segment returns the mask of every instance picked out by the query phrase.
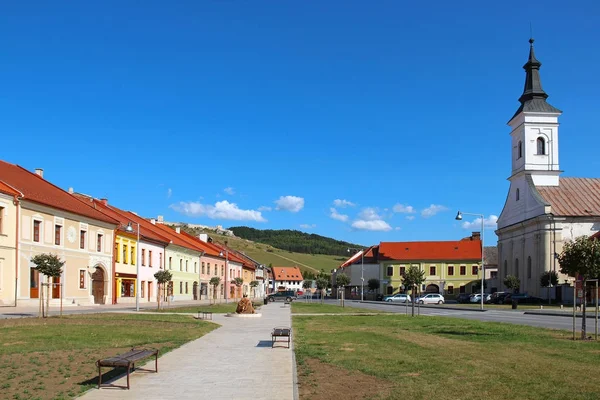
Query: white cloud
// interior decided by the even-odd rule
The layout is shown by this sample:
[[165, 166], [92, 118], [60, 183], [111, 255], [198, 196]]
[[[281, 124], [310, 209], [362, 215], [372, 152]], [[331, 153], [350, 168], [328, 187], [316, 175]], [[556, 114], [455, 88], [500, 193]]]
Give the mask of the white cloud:
[[337, 210], [336, 209], [332, 207], [333, 208], [330, 208], [331, 215], [330, 213], [330, 218], [344, 222], [347, 222], [349, 218], [349, 216], [344, 214], [339, 214]]
[[282, 196], [274, 202], [277, 205], [276, 210], [281, 210], [293, 212], [297, 212], [301, 210], [304, 206], [304, 198], [295, 196], [291, 196]]
[[337, 207], [341, 208], [350, 207], [354, 207], [356, 204], [344, 199], [337, 199], [333, 201], [334, 206]]
[[405, 205], [398, 203], [393, 206], [393, 211], [396, 213], [407, 213], [409, 214], [414, 213], [417, 211], [413, 207], [409, 205]]
[[393, 229], [389, 224], [382, 220], [357, 220], [352, 223], [352, 228], [357, 230], [380, 231], [389, 231]]
[[[480, 216], [473, 221], [472, 222], [464, 221], [461, 226], [465, 229], [473, 230], [477, 229], [481, 230], [481, 224], [482, 220]], [[484, 220], [484, 228], [495, 228], [497, 227], [497, 223], [498, 217], [495, 215], [490, 215], [489, 217]]]
[[317, 225], [315, 224], [301, 224], [300, 227], [304, 229], [307, 229], [316, 228]]
[[171, 198], [172, 194], [172, 189], [170, 188], [168, 188], [167, 193], [167, 198]]
[[230, 195], [234, 195], [235, 194], [235, 190], [231, 187], [228, 187], [224, 189], [224, 192]]
[[272, 208], [267, 206], [262, 206], [258, 208], [258, 211], [272, 211]]
[[378, 214], [376, 209], [371, 207], [367, 207], [362, 210], [361, 211], [358, 216], [359, 219], [370, 221], [376, 220], [380, 220], [383, 218]]
[[205, 216], [211, 219], [216, 219], [235, 220], [239, 221], [246, 220], [260, 222], [266, 222], [266, 219], [262, 216], [260, 211], [252, 210], [246, 210], [240, 209], [234, 202], [233, 204], [225, 200], [217, 202], [213, 205], [202, 204], [198, 202], [182, 202], [169, 206], [174, 210], [185, 215], [193, 217], [198, 217]]
[[407, 216], [405, 217], [406, 219], [411, 221], [415, 219], [415, 216]]
[[431, 217], [435, 215], [440, 212], [442, 212], [448, 210], [448, 208], [442, 205], [431, 204], [430, 206], [422, 210], [421, 213], [422, 217], [426, 218]]

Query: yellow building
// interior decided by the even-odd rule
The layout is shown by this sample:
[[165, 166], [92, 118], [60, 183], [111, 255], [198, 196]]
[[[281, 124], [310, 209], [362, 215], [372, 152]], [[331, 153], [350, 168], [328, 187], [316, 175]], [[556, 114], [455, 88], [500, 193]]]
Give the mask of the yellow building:
[[17, 206], [19, 197], [23, 197], [19, 191], [0, 181], [0, 305], [15, 305], [17, 300], [16, 294], [17, 290], [16, 252], [17, 224]]

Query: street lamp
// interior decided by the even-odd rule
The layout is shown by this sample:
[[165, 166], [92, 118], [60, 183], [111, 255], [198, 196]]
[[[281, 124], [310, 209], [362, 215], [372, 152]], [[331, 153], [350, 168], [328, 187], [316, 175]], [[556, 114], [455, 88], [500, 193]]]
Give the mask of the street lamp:
[[[361, 302], [364, 301], [364, 295], [363, 297], [364, 289], [364, 250], [361, 250], [360, 249], [361, 255]], [[352, 250], [358, 252], [359, 250], [354, 248], [348, 248], [347, 252], [349, 252]]]
[[[228, 277], [228, 251], [226, 248], [225, 253], [226, 260], [225, 269], [225, 282], [224, 284], [225, 288], [224, 293], [224, 297], [227, 303], [227, 289], [229, 289], [227, 277]], [[223, 257], [224, 254], [222, 250], [221, 250], [219, 254], [220, 257]]]
[[[141, 261], [139, 256], [140, 252], [140, 227], [139, 223], [136, 223], [137, 227], [137, 237], [136, 260], [136, 272], [135, 291], [136, 311], [139, 311], [139, 266]], [[126, 232], [132, 233], [134, 230], [130, 221], [125, 229]]]
[[468, 215], [477, 216], [481, 218], [481, 270], [482, 273], [481, 278], [481, 302], [480, 307], [482, 311], [484, 308], [484, 278], [485, 276], [484, 261], [484, 214], [476, 214], [458, 211], [458, 212], [455, 218], [457, 220], [462, 220], [462, 215]]

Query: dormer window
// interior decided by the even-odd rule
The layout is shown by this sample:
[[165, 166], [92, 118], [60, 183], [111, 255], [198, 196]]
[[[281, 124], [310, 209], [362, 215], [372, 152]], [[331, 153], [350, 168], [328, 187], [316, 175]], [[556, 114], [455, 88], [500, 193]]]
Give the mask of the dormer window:
[[517, 187], [516, 192], [516, 201], [519, 201], [520, 199], [520, 191]]
[[540, 137], [538, 137], [536, 142], [537, 144], [537, 154], [540, 155], [545, 155], [546, 153], [546, 149], [545, 142], [544, 138]]
[[518, 146], [517, 153], [518, 151], [517, 159], [520, 159], [522, 156], [522, 142], [520, 141], [518, 142]]

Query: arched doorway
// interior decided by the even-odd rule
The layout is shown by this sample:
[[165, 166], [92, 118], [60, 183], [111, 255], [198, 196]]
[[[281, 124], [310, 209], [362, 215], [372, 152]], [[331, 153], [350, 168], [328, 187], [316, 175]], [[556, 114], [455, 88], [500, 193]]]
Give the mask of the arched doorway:
[[193, 300], [198, 300], [198, 282], [194, 281], [193, 284]]
[[92, 294], [94, 298], [94, 304], [104, 304], [105, 288], [105, 278], [104, 280], [105, 274], [103, 268], [97, 266], [94, 272], [91, 277], [92, 279]]
[[426, 286], [426, 294], [435, 293], [435, 294], [439, 293], [439, 286], [434, 284], [430, 284]]

